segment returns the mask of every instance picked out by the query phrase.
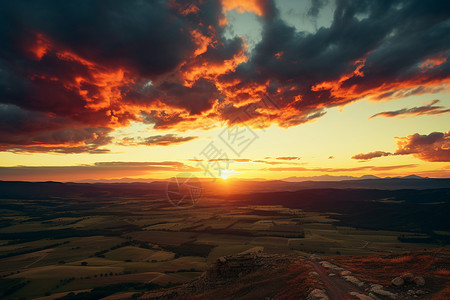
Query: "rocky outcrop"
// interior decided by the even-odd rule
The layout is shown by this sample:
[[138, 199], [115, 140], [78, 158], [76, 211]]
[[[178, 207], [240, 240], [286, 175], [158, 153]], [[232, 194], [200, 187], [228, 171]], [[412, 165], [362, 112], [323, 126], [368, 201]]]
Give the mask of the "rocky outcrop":
[[329, 298], [324, 290], [320, 289], [315, 289], [311, 291], [307, 298], [307, 300], [329, 300]]
[[393, 278], [391, 282], [393, 286], [399, 287], [404, 285], [407, 284], [414, 284], [417, 286], [424, 286], [426, 282], [425, 281], [424, 277], [420, 276], [417, 276], [411, 273], [406, 273], [398, 277]]
[[427, 294], [427, 292], [422, 290], [413, 290], [411, 289], [407, 291], [407, 294], [410, 296], [419, 296]]
[[411, 273], [406, 273], [400, 276], [404, 281], [408, 283], [408, 282], [412, 282], [415, 276]]
[[343, 271], [344, 269], [328, 262], [326, 261], [321, 261], [320, 264], [325, 268], [336, 271]]
[[392, 284], [393, 285], [398, 287], [403, 285], [405, 282], [403, 278], [399, 277], [395, 277], [391, 282]]
[[351, 295], [361, 300], [374, 300], [374, 298], [357, 292], [350, 292], [350, 296]]
[[313, 271], [313, 272], [308, 273], [309, 276], [320, 277], [320, 275], [316, 272]]
[[[286, 266], [292, 264], [295, 260], [288, 256], [280, 255], [270, 255], [262, 253], [247, 253], [237, 255], [220, 257], [211, 267], [198, 278], [191, 282], [178, 287], [149, 292], [140, 297], [139, 299], [149, 299], [153, 300], [168, 299], [182, 299], [187, 295], [193, 295], [222, 286], [223, 287], [236, 282], [240, 278], [253, 272], [257, 272], [276, 268], [284, 265]], [[310, 298], [313, 299], [328, 300], [328, 298]]]
[[343, 276], [344, 279], [349, 282], [359, 287], [363, 287], [364, 286], [364, 282], [361, 281], [357, 278], [353, 276], [349, 275], [345, 276]]
[[389, 291], [385, 290], [383, 286], [378, 284], [372, 284], [370, 290], [373, 294], [380, 296], [389, 297], [387, 298], [396, 299], [398, 295]]
[[418, 286], [424, 286], [425, 284], [425, 279], [421, 276], [416, 276], [413, 280], [414, 283]]

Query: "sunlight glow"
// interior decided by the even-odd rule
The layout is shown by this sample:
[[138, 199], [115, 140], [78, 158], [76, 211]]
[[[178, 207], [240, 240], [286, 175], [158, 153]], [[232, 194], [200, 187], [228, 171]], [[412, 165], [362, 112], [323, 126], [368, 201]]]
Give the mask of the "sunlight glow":
[[221, 169], [220, 172], [220, 178], [224, 179], [224, 180], [228, 179], [228, 178], [236, 173], [238, 173], [234, 170]]

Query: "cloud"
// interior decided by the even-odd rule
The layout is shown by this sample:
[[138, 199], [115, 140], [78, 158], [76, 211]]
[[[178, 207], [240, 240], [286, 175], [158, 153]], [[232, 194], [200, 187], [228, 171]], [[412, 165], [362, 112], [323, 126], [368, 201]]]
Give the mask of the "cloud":
[[[259, 160], [253, 160], [253, 162], [266, 164], [271, 165], [297, 165], [300, 163], [295, 162], [277, 161]], [[289, 159], [288, 161], [290, 161]]]
[[[261, 163], [271, 165], [298, 165], [300, 164], [295, 162], [277, 161], [259, 160], [255, 160], [243, 158], [237, 158], [227, 159], [223, 158], [225, 159], [212, 159], [208, 160], [209, 162], [222, 161], [233, 163], [233, 162], [246, 163]], [[189, 161], [199, 162], [204, 161], [201, 159], [189, 159]], [[278, 159], [284, 160], [288, 160], [301, 159], [299, 158], [294, 158], [290, 159], [290, 157], [287, 158], [289, 159], [277, 158]]]
[[154, 146], [167, 146], [184, 143], [199, 138], [196, 136], [191, 136], [181, 137], [177, 135], [173, 134], [168, 134], [164, 135], [160, 135], [152, 136], [145, 138], [134, 138], [126, 137], [121, 140], [118, 144], [125, 146], [135, 146], [139, 145]]
[[[212, 162], [218, 161], [233, 162], [239, 162], [243, 163], [248, 162], [252, 162], [252, 160], [248, 159], [239, 159], [235, 158], [233, 159], [211, 159], [207, 161]], [[199, 161], [197, 160], [191, 160], [194, 161]], [[202, 161], [201, 159], [200, 161]]]
[[368, 160], [379, 157], [388, 156], [393, 154], [389, 152], [379, 151], [374, 151], [376, 152], [365, 153], [361, 153], [353, 156], [352, 159], [364, 160]]
[[178, 172], [192, 172], [202, 170], [184, 164], [179, 162], [163, 161], [165, 162], [98, 162], [94, 164], [71, 166], [26, 166], [0, 167], [0, 180], [19, 180], [42, 181], [50, 180], [63, 181], [69, 181], [87, 179], [97, 179], [120, 178], [126, 177], [150, 175], [154, 172], [165, 172], [169, 171]]
[[302, 158], [300, 157], [291, 156], [289, 157], [278, 157], [275, 159], [280, 160], [298, 160]]
[[400, 155], [411, 155], [425, 161], [434, 162], [450, 162], [450, 132], [443, 133], [439, 132], [433, 132], [427, 135], [422, 135], [417, 133], [403, 137], [396, 137], [397, 147], [396, 151], [392, 153], [391, 152], [377, 151], [364, 154], [363, 153], [353, 156], [352, 159], [367, 160], [383, 156]]
[[323, 8], [327, 3], [328, 5], [328, 0], [311, 0], [311, 6], [307, 13], [307, 15], [313, 17], [317, 17], [319, 13], [321, 8]]
[[445, 133], [437, 132], [433, 132], [427, 135], [421, 135], [417, 133], [406, 137], [397, 138], [397, 150], [395, 151], [395, 155], [400, 155], [411, 154], [416, 157], [420, 159], [425, 161], [436, 162], [450, 162], [450, 131]]
[[[264, 19], [262, 39], [247, 62], [241, 64], [234, 73], [221, 76], [229, 82], [238, 82], [234, 86], [237, 91], [252, 85], [253, 90], [239, 93], [237, 99], [246, 99], [257, 98], [259, 90], [263, 91], [279, 103], [282, 108], [282, 114], [274, 112], [271, 120], [285, 127], [297, 125], [311, 120], [310, 116], [317, 116], [326, 107], [337, 106], [366, 97], [373, 99], [383, 99], [403, 96], [407, 93], [422, 93], [434, 88], [442, 89], [448, 74], [448, 48], [445, 44], [445, 30], [449, 29], [446, 22], [447, 16], [438, 9], [448, 9], [448, 4], [440, 2], [433, 8], [424, 6], [420, 1], [400, 1], [385, 3], [374, 3], [355, 1], [338, 1], [332, 24], [329, 28], [320, 28], [314, 33], [299, 32], [282, 20], [278, 13]], [[440, 56], [433, 68], [423, 67], [422, 62]]]
[[409, 115], [434, 115], [446, 113], [450, 113], [450, 109], [446, 109], [442, 106], [435, 106], [434, 104], [438, 103], [440, 101], [438, 100], [433, 100], [433, 101], [423, 106], [408, 108], [403, 108], [399, 110], [393, 111], [387, 111], [378, 113], [371, 116], [370, 118], [373, 118], [379, 116], [389, 117], [393, 117]]
[[[329, 108], [365, 98], [379, 100], [440, 91], [448, 84], [450, 67], [448, 39], [450, 30], [447, 13], [450, 9], [449, 1], [436, 1], [432, 6], [419, 0], [398, 0], [385, 2], [359, 1], [337, 1], [331, 26], [319, 28], [313, 33], [300, 31], [283, 20], [276, 2], [271, 0], [237, 1], [233, 0], [213, 1], [128, 1], [110, 0], [107, 5], [99, 0], [77, 2], [44, 0], [38, 1], [2, 1], [0, 5], [0, 38], [2, 42], [0, 64], [0, 105], [4, 116], [11, 112], [19, 117], [2, 124], [0, 151], [33, 150], [55, 152], [105, 152], [111, 141], [106, 133], [129, 125], [131, 121], [151, 124], [156, 129], [211, 129], [216, 122], [244, 123], [257, 127], [267, 127], [274, 123], [286, 128], [320, 119]], [[262, 38], [250, 53], [243, 37], [230, 38], [227, 33], [227, 13], [230, 9], [255, 14], [262, 25]], [[309, 11], [309, 16], [316, 17], [327, 2], [314, 0]], [[439, 111], [431, 103], [429, 113]], [[413, 109], [404, 113], [419, 113]], [[22, 131], [16, 137], [15, 129]], [[8, 126], [15, 128], [8, 132]]]
[[249, 12], [251, 12], [261, 16], [264, 14], [262, 4], [263, 1], [257, 0], [240, 1], [238, 0], [222, 0], [222, 4], [225, 10], [227, 11], [235, 9], [240, 13]]
[[44, 152], [67, 153], [79, 153], [83, 152], [96, 153], [106, 153], [110, 150], [98, 148], [110, 143], [113, 139], [108, 135], [113, 129], [105, 127], [86, 128], [76, 122], [70, 124], [72, 128], [67, 128], [68, 125], [63, 118], [48, 116], [42, 113], [36, 112], [25, 111], [14, 105], [10, 105], [0, 104], [0, 151], [21, 152]]

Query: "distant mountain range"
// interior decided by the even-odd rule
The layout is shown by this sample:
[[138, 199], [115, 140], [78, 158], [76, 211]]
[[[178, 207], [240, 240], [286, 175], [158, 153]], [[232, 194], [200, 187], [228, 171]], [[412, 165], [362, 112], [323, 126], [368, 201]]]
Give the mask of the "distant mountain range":
[[[416, 176], [408, 176], [401, 178], [383, 178], [367, 179], [361, 178], [349, 180], [333, 181], [305, 181], [263, 180], [228, 180], [225, 185], [221, 180], [214, 181], [202, 179], [201, 183], [203, 194], [211, 196], [219, 195], [245, 194], [303, 190], [310, 189], [366, 189], [389, 190], [414, 189], [450, 189], [450, 178], [424, 178]], [[54, 197], [67, 197], [80, 196], [97, 198], [121, 196], [140, 197], [158, 197], [166, 195], [168, 184], [166, 180], [158, 180], [150, 182], [136, 182], [106, 183], [102, 182], [88, 183], [33, 182], [7, 181], [0, 181], [0, 198], [27, 199]]]
[[[323, 182], [335, 181], [356, 180], [383, 179], [431, 179], [428, 177], [423, 177], [415, 175], [411, 175], [402, 177], [378, 177], [374, 175], [364, 175], [359, 177], [351, 176], [343, 176], [323, 175], [318, 176], [304, 177], [296, 177], [296, 176], [280, 179], [281, 181], [292, 182], [318, 181]], [[111, 179], [99, 179], [101, 180], [90, 179], [75, 181], [77, 183], [134, 183], [138, 182], [145, 183], [149, 183], [157, 181], [165, 181], [161, 179], [143, 178], [133, 178], [123, 177], [125, 178]], [[251, 181], [273, 181], [260, 178], [244, 179], [234, 178], [230, 178], [229, 181], [242, 181], [246, 182]], [[211, 178], [202, 178], [199, 180], [206, 181], [211, 181]]]
[[378, 177], [374, 175], [364, 175], [360, 177], [350, 176], [342, 176], [324, 175], [320, 175], [322, 176], [302, 177], [298, 177], [294, 176], [283, 179], [281, 180], [291, 182], [315, 181], [335, 181], [352, 180], [356, 180], [379, 179], [390, 179], [394, 178], [399, 179], [429, 179], [429, 177], [423, 177], [415, 175], [411, 175], [402, 177], [383, 177], [385, 178]]

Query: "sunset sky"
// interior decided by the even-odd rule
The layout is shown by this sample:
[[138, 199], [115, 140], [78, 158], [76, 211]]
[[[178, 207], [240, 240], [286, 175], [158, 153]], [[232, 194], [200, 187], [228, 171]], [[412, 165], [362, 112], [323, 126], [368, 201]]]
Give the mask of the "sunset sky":
[[280, 179], [291, 177], [376, 175], [381, 177], [416, 175], [432, 177], [450, 177], [450, 1], [342, 1], [338, 0], [166, 1], [31, 1], [2, 1], [0, 7], [0, 180], [65, 181], [131, 178], [165, 179], [184, 172], [207, 178], [251, 178]]

